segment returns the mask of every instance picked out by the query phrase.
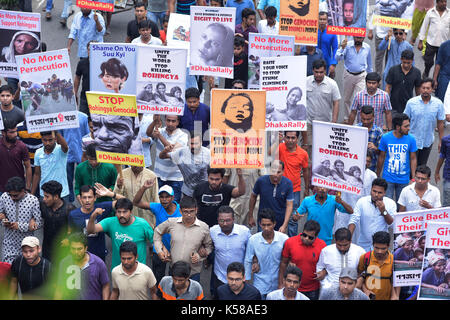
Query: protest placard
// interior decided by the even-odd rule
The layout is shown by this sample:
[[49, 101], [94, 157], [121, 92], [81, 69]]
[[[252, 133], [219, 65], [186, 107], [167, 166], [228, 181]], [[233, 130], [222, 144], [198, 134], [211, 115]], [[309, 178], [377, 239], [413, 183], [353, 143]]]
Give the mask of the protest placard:
[[442, 222], [429, 222], [428, 224], [423, 262], [422, 273], [418, 295], [418, 300], [450, 300], [450, 289], [448, 285], [450, 280], [449, 259], [450, 237], [450, 223]]
[[211, 93], [211, 128], [210, 133], [211, 141], [210, 145], [211, 153], [211, 167], [216, 168], [264, 168], [265, 142], [265, 118], [266, 92], [258, 90], [235, 90], [213, 89]]
[[135, 95], [130, 95], [108, 94], [100, 92], [92, 92], [88, 91], [86, 95], [93, 124], [94, 133], [94, 142], [97, 148], [97, 160], [100, 162], [134, 166], [145, 166], [142, 142], [139, 132], [139, 121]]
[[266, 100], [266, 130], [271, 131], [287, 130], [304, 131], [307, 129], [306, 88], [306, 70], [307, 56], [287, 56], [285, 57], [265, 57], [261, 58], [261, 74], [260, 89], [267, 91]]
[[114, 12], [114, 0], [98, 0], [94, 1], [82, 0], [76, 0], [76, 5], [81, 8], [91, 9], [95, 10], [99, 10], [109, 12]]
[[260, 71], [260, 58], [265, 57], [294, 56], [295, 50], [294, 36], [287, 36], [273, 35], [254, 33], [249, 33], [248, 60], [248, 89], [260, 89], [260, 80], [261, 76]]
[[27, 127], [27, 131], [30, 133], [79, 127], [76, 99], [74, 95], [70, 59], [67, 49], [43, 52], [24, 55], [16, 57], [20, 80], [19, 83], [22, 96], [22, 104], [25, 115]]
[[345, 35], [350, 36], [365, 37], [366, 33], [366, 28], [367, 0], [328, 0], [328, 18], [327, 33], [330, 34]]
[[0, 10], [0, 47], [1, 51], [0, 60], [0, 76], [15, 78], [19, 78], [19, 74], [17, 68], [16, 60], [19, 55], [41, 52], [41, 38], [40, 34], [41, 30], [41, 19], [39, 13], [18, 12], [12, 11]]
[[319, 0], [300, 1], [296, 0], [286, 0], [280, 2], [280, 16], [279, 21], [280, 25], [279, 30], [279, 35], [288, 35], [295, 36], [295, 44], [310, 45], [316, 46], [318, 39], [318, 24]]
[[236, 7], [212, 7], [192, 6], [190, 15], [191, 19], [190, 38], [190, 75], [203, 75], [228, 78], [233, 79], [234, 36]]
[[189, 64], [190, 59], [190, 15], [179, 14], [175, 13], [170, 13], [166, 37], [167, 45], [171, 47], [183, 48], [187, 49], [187, 64]]
[[425, 243], [428, 225], [429, 223], [444, 222], [450, 222], [449, 216], [450, 208], [447, 207], [443, 208], [427, 209], [394, 214], [394, 268], [393, 283], [395, 287], [406, 286], [412, 286], [419, 285], [422, 272], [422, 267], [425, 248]]
[[372, 22], [374, 26], [382, 26], [391, 28], [406, 29], [411, 29], [412, 25], [412, 21], [414, 10], [414, 0], [403, 0], [392, 2], [391, 1], [375, 0], [375, 8]]
[[137, 45], [133, 44], [105, 43], [92, 43], [90, 46], [90, 90], [95, 91], [111, 93], [130, 94], [136, 94], [136, 61]]
[[137, 74], [137, 96], [136, 96], [138, 111], [141, 113], [184, 115], [186, 74], [186, 60], [187, 50], [180, 48], [161, 47], [153, 46], [138, 46], [137, 63], [139, 67]]
[[324, 187], [329, 189], [361, 195], [363, 187], [363, 174], [365, 170], [366, 156], [368, 140], [368, 133], [367, 128], [320, 121], [313, 121], [312, 132], [312, 185]]

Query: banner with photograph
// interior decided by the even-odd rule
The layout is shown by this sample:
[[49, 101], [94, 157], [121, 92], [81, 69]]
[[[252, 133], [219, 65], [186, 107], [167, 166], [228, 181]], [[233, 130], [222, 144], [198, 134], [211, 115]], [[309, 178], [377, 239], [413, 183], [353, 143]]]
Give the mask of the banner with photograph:
[[95, 91], [119, 94], [136, 94], [136, 61], [137, 45], [133, 44], [113, 43], [92, 43], [90, 46], [90, 90]]
[[137, 74], [137, 93], [136, 97], [138, 110], [141, 113], [180, 115], [184, 115], [186, 75], [186, 60], [187, 50], [180, 48], [174, 48], [155, 46], [139, 46], [137, 56], [137, 65], [139, 66]]
[[187, 49], [187, 64], [189, 64], [190, 50], [190, 15], [179, 14], [175, 13], [170, 13], [166, 37], [167, 45], [171, 47], [183, 48]]
[[422, 272], [423, 257], [424, 257], [427, 228], [429, 223], [444, 222], [450, 222], [449, 216], [450, 208], [447, 207], [443, 208], [428, 209], [394, 214], [394, 279], [393, 283], [395, 287], [404, 286], [412, 286], [419, 285]]
[[367, 0], [328, 0], [328, 20], [327, 33], [331, 34], [362, 37], [365, 37], [366, 33], [367, 7]]
[[417, 300], [450, 300], [450, 290], [449, 286], [450, 278], [450, 254], [449, 250], [450, 246], [450, 223], [442, 222], [430, 222], [428, 223], [422, 272]]
[[412, 28], [412, 22], [414, 10], [414, 0], [404, 0], [392, 2], [390, 1], [375, 0], [375, 11], [372, 22], [374, 26], [382, 26], [392, 28], [404, 29], [406, 30]]
[[17, 66], [19, 71], [19, 82], [22, 98], [22, 104], [25, 115], [26, 123], [28, 132], [30, 133], [79, 127], [77, 107], [73, 86], [70, 58], [67, 49], [35, 53], [16, 57]]
[[4, 128], [3, 120], [1, 112], [0, 113], [0, 130], [3, 130]]
[[260, 89], [260, 58], [265, 57], [294, 56], [295, 50], [295, 38], [292, 36], [287, 36], [253, 33], [249, 33], [248, 58], [248, 89]]
[[101, 92], [96, 92], [88, 91], [86, 95], [93, 124], [93, 128], [94, 142], [97, 148], [97, 161], [102, 162], [133, 166], [145, 166], [142, 142], [139, 132], [139, 121], [135, 95], [130, 95], [108, 94]]
[[76, 0], [76, 5], [81, 8], [83, 8], [97, 10], [109, 12], [114, 12], [114, 0], [97, 0], [93, 1], [83, 0]]
[[286, 0], [280, 2], [279, 35], [288, 35], [295, 36], [295, 44], [310, 45], [316, 46], [318, 39], [318, 24], [319, 4], [319, 0], [297, 1], [299, 0]]
[[211, 122], [210, 137], [211, 161], [210, 166], [214, 168], [264, 168], [265, 142], [265, 120], [266, 92], [258, 90], [236, 90], [214, 89], [211, 92]]
[[368, 139], [368, 133], [367, 128], [320, 121], [313, 121], [312, 128], [312, 185], [320, 186], [326, 188], [358, 195], [362, 194], [365, 168]]
[[261, 74], [260, 89], [267, 91], [266, 100], [266, 130], [271, 131], [288, 130], [303, 131], [307, 130], [306, 88], [306, 79], [307, 57], [303, 56], [269, 57], [265, 57], [261, 58]]
[[17, 68], [16, 60], [18, 56], [32, 53], [41, 52], [41, 17], [40, 13], [18, 12], [14, 11], [0, 10], [0, 48], [1, 52], [0, 59], [0, 76], [4, 77], [19, 78], [19, 74]]
[[191, 19], [190, 38], [190, 75], [203, 75], [228, 78], [233, 79], [234, 61], [234, 48], [235, 20], [236, 8], [232, 7], [214, 7], [192, 6], [190, 15]]

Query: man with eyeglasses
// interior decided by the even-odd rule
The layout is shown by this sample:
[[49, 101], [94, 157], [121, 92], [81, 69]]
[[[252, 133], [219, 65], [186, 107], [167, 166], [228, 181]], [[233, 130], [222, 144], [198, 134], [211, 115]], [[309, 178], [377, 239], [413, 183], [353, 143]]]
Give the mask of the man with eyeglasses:
[[261, 295], [258, 289], [251, 284], [245, 281], [245, 268], [243, 264], [239, 262], [231, 262], [227, 267], [227, 284], [221, 285], [218, 289], [218, 300], [261, 300]]
[[282, 259], [280, 264], [279, 277], [279, 288], [283, 287], [283, 276], [289, 264], [295, 264], [302, 272], [301, 282], [298, 291], [309, 298], [311, 300], [317, 300], [319, 296], [320, 284], [315, 278], [316, 265], [319, 259], [320, 253], [326, 246], [325, 242], [317, 237], [320, 231], [320, 224], [314, 220], [309, 220], [304, 224], [303, 232], [296, 236], [290, 238], [285, 242], [282, 254]]
[[[388, 33], [379, 45], [379, 50], [387, 50], [387, 59], [385, 68], [383, 74], [383, 91], [386, 86], [386, 78], [390, 68], [401, 63], [401, 55], [404, 50], [413, 50], [413, 48], [409, 42], [405, 40], [405, 33], [403, 29], [398, 29], [394, 28], [394, 29], [388, 31]], [[394, 41], [389, 41], [394, 34]]]

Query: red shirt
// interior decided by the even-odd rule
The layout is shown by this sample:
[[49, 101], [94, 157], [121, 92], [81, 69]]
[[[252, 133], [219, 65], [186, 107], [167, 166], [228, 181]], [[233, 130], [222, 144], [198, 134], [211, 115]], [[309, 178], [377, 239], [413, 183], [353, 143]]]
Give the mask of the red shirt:
[[320, 285], [319, 281], [315, 280], [316, 265], [319, 259], [320, 254], [323, 248], [327, 246], [323, 240], [316, 238], [311, 246], [304, 245], [300, 235], [297, 235], [286, 240], [282, 253], [282, 257], [290, 258], [290, 262], [294, 263], [299, 268], [302, 270], [302, 277], [300, 286], [298, 291], [305, 292], [313, 291], [319, 289]]
[[294, 152], [290, 152], [286, 146], [284, 142], [279, 145], [279, 160], [283, 161], [284, 165], [285, 165], [284, 176], [290, 180], [293, 184], [293, 191], [296, 192], [301, 191], [301, 170], [308, 167], [308, 162], [309, 160], [307, 152], [305, 150], [298, 146]]
[[5, 142], [5, 138], [0, 140], [0, 192], [5, 192], [5, 186], [9, 178], [16, 176], [23, 178], [25, 177], [25, 173], [24, 169], [23, 162], [30, 160], [28, 150], [26, 146], [22, 141], [18, 140], [15, 143], [10, 149], [6, 146]]

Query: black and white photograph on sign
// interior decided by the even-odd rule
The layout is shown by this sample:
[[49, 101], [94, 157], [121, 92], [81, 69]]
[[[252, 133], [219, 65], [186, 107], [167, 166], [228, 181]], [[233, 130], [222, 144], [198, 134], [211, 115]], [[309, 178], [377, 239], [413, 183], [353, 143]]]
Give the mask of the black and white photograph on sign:
[[32, 53], [40, 52], [41, 42], [40, 37], [40, 33], [36, 32], [25, 31], [9, 30], [4, 30], [0, 29], [1, 33], [0, 42], [1, 54], [0, 58], [0, 62], [15, 63], [16, 61], [16, 56], [21, 55]]
[[191, 64], [195, 65], [227, 67], [233, 68], [233, 54], [234, 30], [224, 24], [215, 22], [208, 25], [200, 30], [197, 28], [198, 24], [193, 24], [191, 27], [192, 31], [191, 36]]
[[380, 14], [378, 15], [384, 16], [400, 18], [411, 18], [413, 14], [414, 8], [414, 0], [375, 0], [375, 6]]
[[399, 271], [417, 269], [421, 267], [423, 259], [424, 259], [425, 241], [426, 240], [425, 231], [418, 231], [414, 232], [409, 232], [394, 234], [394, 270]]
[[91, 113], [92, 123], [93, 123], [94, 139], [98, 151], [102, 151], [115, 153], [132, 154], [138, 155], [142, 154], [142, 144], [139, 133], [139, 121], [138, 117], [104, 115]]
[[307, 116], [306, 106], [300, 102], [304, 94], [300, 87], [292, 87], [289, 91], [286, 97], [286, 101], [276, 102], [279, 100], [277, 99], [267, 102], [266, 111], [266, 117], [267, 121], [302, 121], [306, 120]]
[[166, 84], [163, 82], [153, 83], [146, 83], [140, 84], [138, 83], [136, 100], [138, 104], [147, 104], [151, 105], [153, 104], [157, 105], [161, 107], [177, 107], [184, 108], [184, 93], [181, 87], [177, 85]]

